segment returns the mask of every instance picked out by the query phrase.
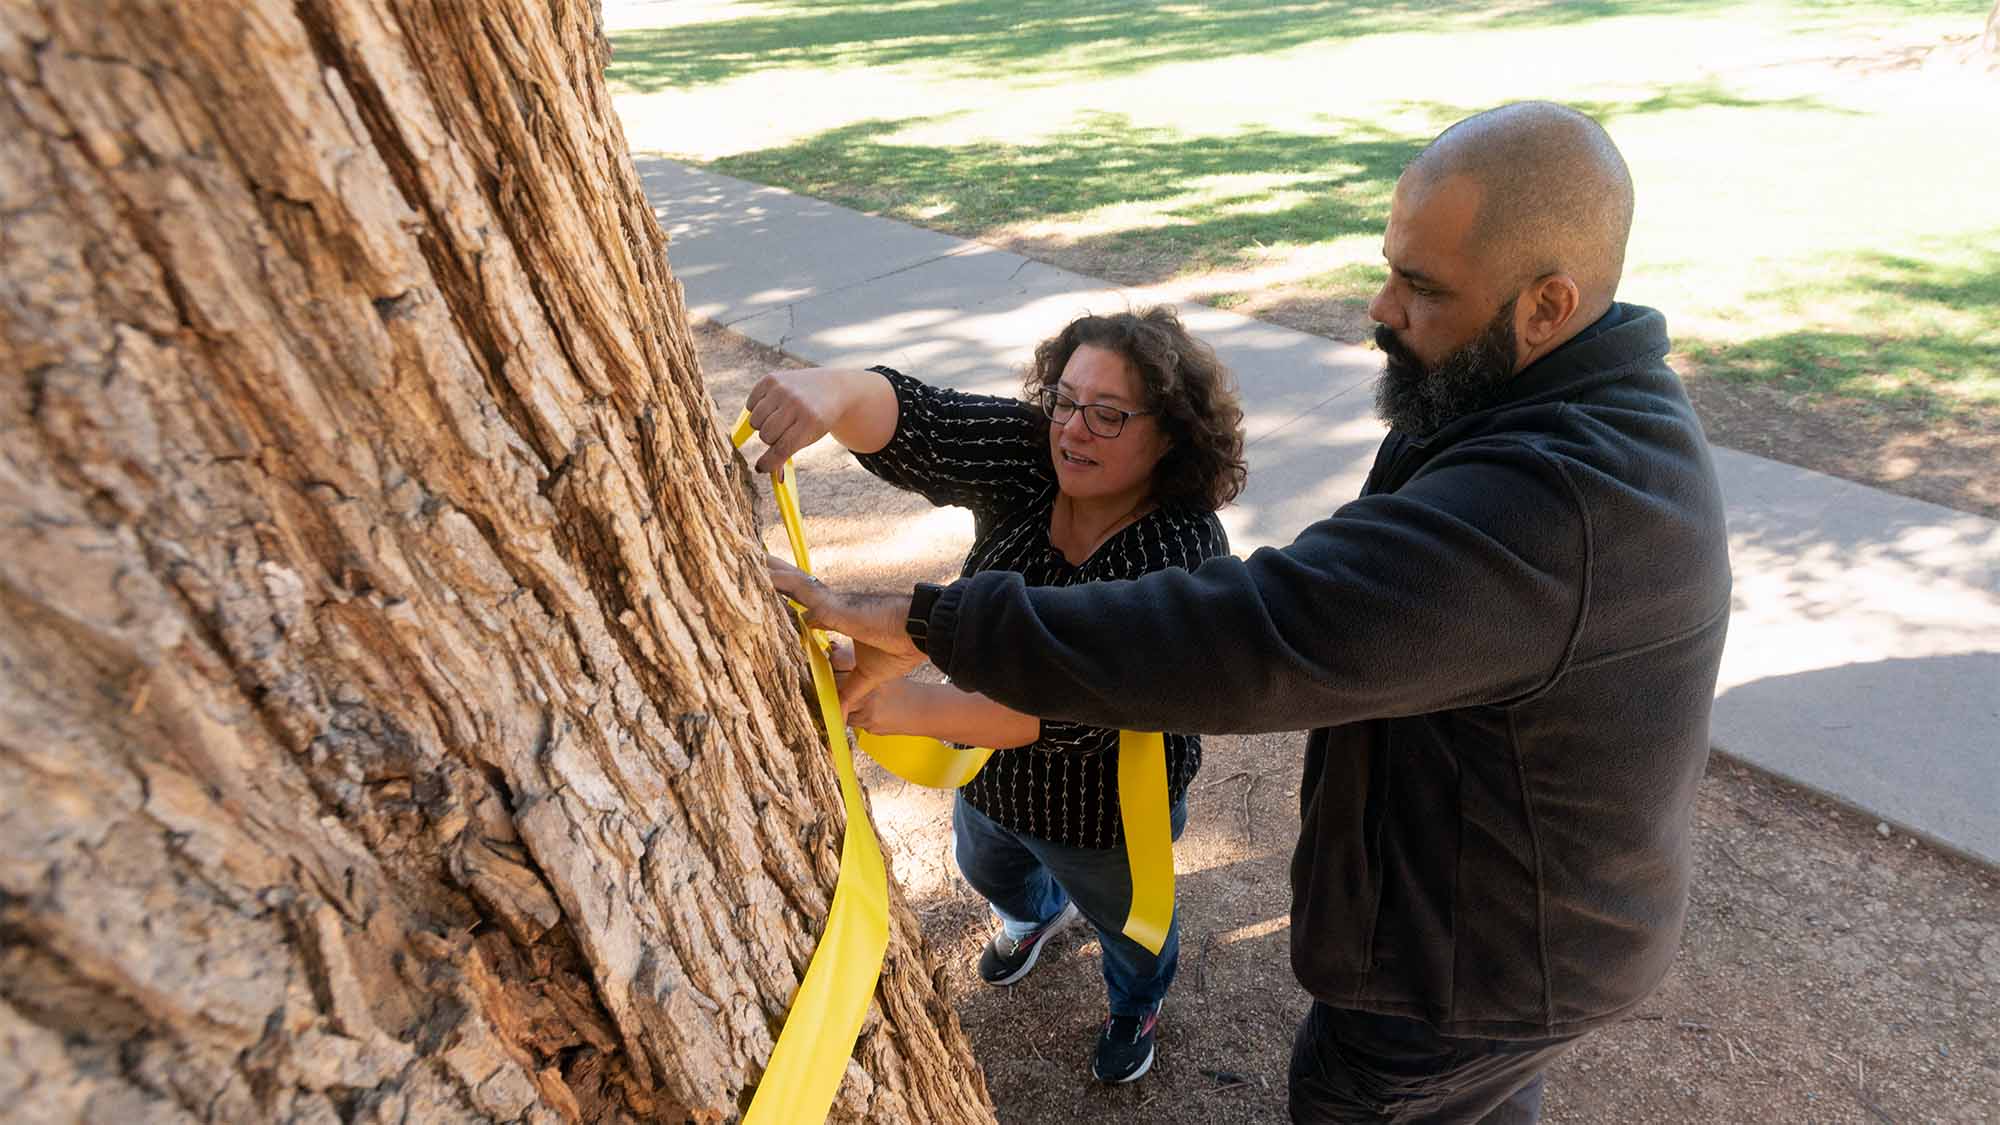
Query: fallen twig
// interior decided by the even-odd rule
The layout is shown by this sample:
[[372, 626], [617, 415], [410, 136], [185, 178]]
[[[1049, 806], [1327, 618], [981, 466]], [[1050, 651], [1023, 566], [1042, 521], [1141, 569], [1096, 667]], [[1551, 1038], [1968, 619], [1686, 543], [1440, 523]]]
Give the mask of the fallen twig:
[[1244, 824], [1246, 843], [1254, 844], [1254, 831], [1251, 807], [1251, 793], [1257, 781], [1257, 775], [1249, 774], [1242, 796]]
[[1210, 782], [1196, 788], [1195, 792], [1204, 792], [1227, 784], [1241, 778], [1249, 777], [1250, 773], [1246, 770], [1240, 770], [1225, 777]]
[[1789, 898], [1777, 884], [1766, 875], [1749, 867], [1725, 844], [1718, 842], [1718, 848], [1731, 863], [1744, 873], [1761, 882], [1774, 892], [1782, 900], [1789, 903]]
[[1205, 993], [1207, 983], [1206, 976], [1206, 959], [1215, 937], [1213, 930], [1205, 934], [1197, 956], [1193, 974], [1196, 993]]
[[1203, 1068], [1200, 1072], [1203, 1077], [1210, 1079], [1213, 1085], [1207, 1092], [1220, 1092], [1250, 1086], [1250, 1078], [1238, 1072], [1227, 1070], [1208, 1068]]

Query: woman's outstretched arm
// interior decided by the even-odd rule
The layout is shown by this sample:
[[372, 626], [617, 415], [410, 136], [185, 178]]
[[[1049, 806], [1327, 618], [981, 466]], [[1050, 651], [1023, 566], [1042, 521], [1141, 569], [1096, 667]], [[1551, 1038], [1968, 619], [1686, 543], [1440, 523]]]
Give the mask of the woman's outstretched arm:
[[810, 368], [770, 372], [753, 387], [745, 404], [760, 438], [770, 447], [754, 465], [758, 472], [775, 472], [786, 459], [829, 433], [847, 450], [870, 454], [883, 448], [895, 434], [899, 410], [896, 395], [887, 377], [876, 371], [845, 368]]
[[1040, 720], [975, 693], [967, 692], [948, 684], [928, 684], [906, 679], [894, 679], [878, 687], [849, 712], [849, 721], [858, 728], [877, 734], [919, 735], [967, 745], [1003, 749], [1026, 745], [1040, 737]]

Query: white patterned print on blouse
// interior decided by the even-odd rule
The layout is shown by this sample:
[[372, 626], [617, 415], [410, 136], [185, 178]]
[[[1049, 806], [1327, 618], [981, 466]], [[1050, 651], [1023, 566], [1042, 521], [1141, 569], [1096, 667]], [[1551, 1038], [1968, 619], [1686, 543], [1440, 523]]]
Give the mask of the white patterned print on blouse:
[[[1206, 559], [1229, 553], [1226, 534], [1214, 513], [1178, 507], [1156, 509], [1113, 535], [1080, 566], [1071, 565], [1049, 541], [1048, 530], [1057, 488], [1048, 450], [1047, 424], [1035, 407], [1021, 401], [936, 388], [879, 366], [896, 391], [899, 411], [896, 433], [882, 451], [855, 455], [862, 467], [893, 485], [922, 494], [934, 504], [970, 508], [976, 531], [961, 574], [998, 570], [1017, 571], [1029, 586], [1066, 586], [1101, 580], [1129, 579], [1170, 567], [1193, 569]], [[1036, 743], [996, 753], [963, 791], [969, 804], [1015, 831], [1071, 846], [1115, 849], [1123, 844], [1117, 793], [1117, 731], [1047, 719]], [[1169, 732], [1165, 738], [1170, 798], [1179, 801], [1201, 765], [1199, 737]]]

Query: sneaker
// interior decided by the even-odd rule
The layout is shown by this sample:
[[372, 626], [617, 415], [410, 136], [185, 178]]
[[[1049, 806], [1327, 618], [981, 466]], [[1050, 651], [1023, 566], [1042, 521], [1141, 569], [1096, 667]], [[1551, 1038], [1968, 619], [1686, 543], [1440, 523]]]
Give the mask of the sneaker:
[[1112, 1015], [1105, 1021], [1098, 1037], [1092, 1071], [1097, 1080], [1107, 1083], [1125, 1083], [1135, 1081], [1147, 1073], [1155, 1058], [1155, 1034], [1160, 1009], [1157, 1003], [1152, 1011], [1142, 1016]]
[[983, 951], [978, 964], [979, 975], [988, 985], [1009, 986], [1024, 978], [1035, 966], [1042, 948], [1052, 936], [1075, 922], [1080, 915], [1075, 903], [1070, 901], [1056, 917], [1017, 941], [1007, 936], [1004, 930], [994, 936]]

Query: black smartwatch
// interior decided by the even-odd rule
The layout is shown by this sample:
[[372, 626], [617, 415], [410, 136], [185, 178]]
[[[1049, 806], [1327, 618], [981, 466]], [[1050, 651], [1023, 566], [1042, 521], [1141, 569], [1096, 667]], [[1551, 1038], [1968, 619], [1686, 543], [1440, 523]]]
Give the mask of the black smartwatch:
[[915, 584], [905, 625], [907, 634], [918, 652], [928, 655], [928, 620], [932, 609], [946, 587], [936, 584], [920, 582]]

